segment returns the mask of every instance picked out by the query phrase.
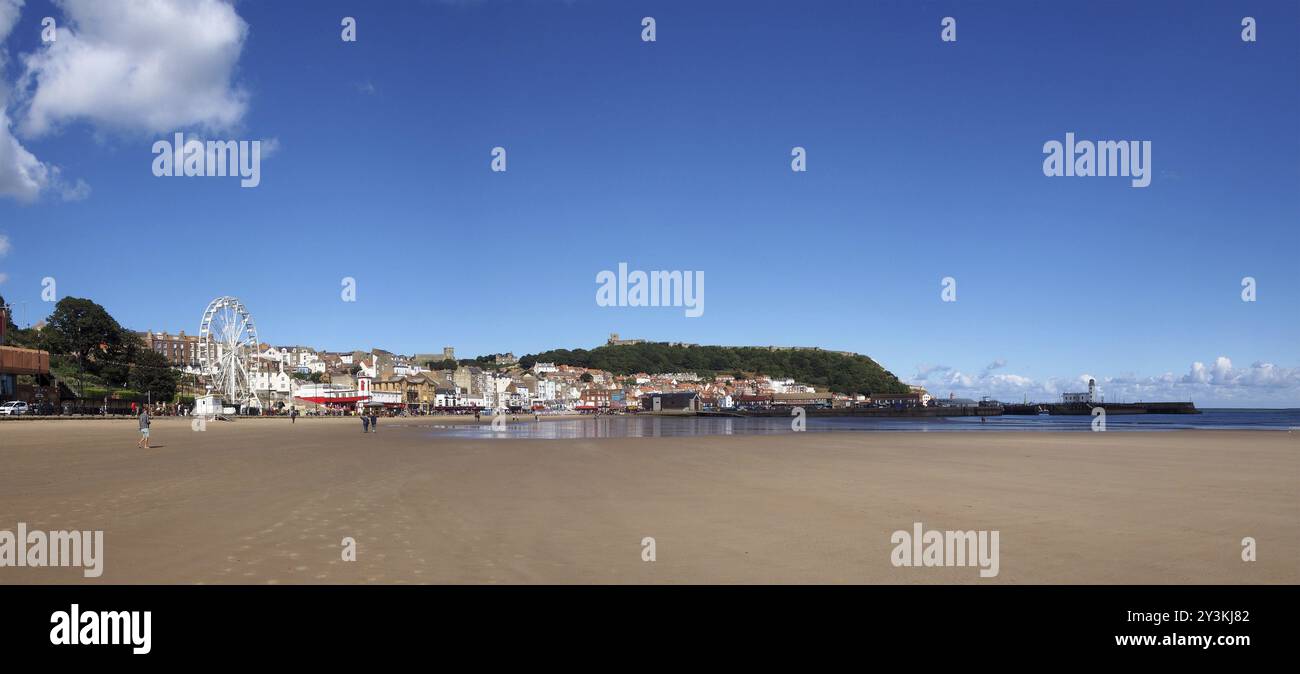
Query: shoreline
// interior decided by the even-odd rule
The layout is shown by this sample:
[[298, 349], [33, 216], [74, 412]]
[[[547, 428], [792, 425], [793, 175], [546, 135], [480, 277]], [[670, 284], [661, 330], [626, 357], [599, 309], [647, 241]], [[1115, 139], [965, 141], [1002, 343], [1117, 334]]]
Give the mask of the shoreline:
[[[530, 414], [508, 415], [505, 423], [509, 426], [542, 422], [632, 420], [708, 420], [713, 421], [790, 419], [786, 416], [721, 417], [666, 414], [597, 415], [571, 413], [544, 415], [535, 421]], [[1151, 424], [1138, 427], [1124, 422], [1145, 417], [1170, 417], [1182, 424], [1193, 425], [1195, 421], [1181, 421], [1193, 415], [1173, 414], [1169, 415], [1121, 415], [1121, 421], [1105, 433], [1138, 433], [1188, 431], [1223, 431], [1244, 432], [1261, 431], [1300, 433], [1300, 426], [1185, 426]], [[1005, 428], [998, 422], [986, 427], [967, 422], [947, 429], [925, 428], [921, 432], [965, 433], [982, 434], [997, 433], [1071, 433], [1090, 432], [1087, 423], [1076, 429], [1063, 429], [1059, 427], [1034, 428], [1030, 427]], [[493, 417], [484, 415], [477, 421], [470, 415], [424, 415], [403, 417], [380, 417], [381, 425], [469, 425], [490, 426]], [[207, 418], [207, 423], [236, 425], [248, 421], [259, 423], [281, 422], [287, 425], [327, 423], [359, 423], [359, 416], [300, 416], [295, 423], [287, 416], [239, 416], [224, 420]], [[0, 430], [8, 423], [17, 424], [88, 422], [109, 422], [136, 423], [137, 417], [128, 415], [92, 416], [24, 416], [0, 417]], [[893, 423], [914, 423], [921, 426], [963, 417], [828, 417], [810, 415], [808, 419], [825, 420], [878, 420]], [[917, 431], [895, 429], [821, 427], [806, 428], [809, 433], [912, 433]], [[151, 422], [190, 423], [199, 417], [189, 416], [151, 416]], [[1005, 415], [1012, 422], [1043, 418]], [[1076, 415], [1057, 415], [1058, 420], [1073, 419]], [[701, 433], [693, 437], [706, 437], [725, 434]], [[1291, 411], [1292, 408], [1278, 408], [1278, 411]], [[782, 433], [745, 434], [747, 435], [784, 434]], [[1224, 410], [1208, 410], [1213, 413]]]

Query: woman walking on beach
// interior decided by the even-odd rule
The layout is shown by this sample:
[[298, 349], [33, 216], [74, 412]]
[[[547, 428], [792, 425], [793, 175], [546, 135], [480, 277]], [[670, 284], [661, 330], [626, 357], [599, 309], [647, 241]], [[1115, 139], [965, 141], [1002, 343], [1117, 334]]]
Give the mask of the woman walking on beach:
[[362, 413], [361, 418], [363, 429], [363, 433], [368, 433], [370, 425], [370, 420], [368, 416]]
[[141, 408], [138, 420], [140, 435], [140, 439], [138, 442], [138, 447], [147, 449], [149, 446], [149, 433], [150, 419], [147, 409]]

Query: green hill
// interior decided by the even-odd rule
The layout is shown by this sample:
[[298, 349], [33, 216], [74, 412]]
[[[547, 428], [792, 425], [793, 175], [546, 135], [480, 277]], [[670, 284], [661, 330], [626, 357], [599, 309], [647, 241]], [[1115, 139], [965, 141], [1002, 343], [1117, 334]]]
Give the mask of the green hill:
[[724, 374], [756, 374], [792, 378], [799, 382], [847, 394], [860, 394], [907, 391], [908, 387], [894, 375], [866, 356], [814, 349], [777, 349], [762, 347], [684, 346], [661, 343], [641, 343], [629, 345], [603, 346], [593, 349], [553, 350], [520, 358], [520, 365], [529, 369], [537, 361], [602, 369], [616, 374], [690, 372], [703, 375]]

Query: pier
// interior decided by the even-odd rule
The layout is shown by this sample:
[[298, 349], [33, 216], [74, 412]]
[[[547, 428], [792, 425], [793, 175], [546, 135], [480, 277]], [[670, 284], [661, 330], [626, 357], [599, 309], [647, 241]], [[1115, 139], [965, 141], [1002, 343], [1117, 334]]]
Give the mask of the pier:
[[1047, 403], [1009, 404], [1003, 406], [1002, 415], [1038, 415], [1042, 410], [1052, 415], [1092, 415], [1092, 408], [1103, 408], [1107, 414], [1122, 415], [1147, 414], [1201, 414], [1191, 401], [1173, 402], [1105, 403]]
[[[891, 418], [919, 418], [997, 416], [1004, 414], [1003, 407], [990, 406], [979, 406], [879, 408], [869, 407], [825, 408], [804, 407], [807, 417], [868, 417]], [[771, 408], [752, 410], [702, 411], [696, 413], [697, 416], [715, 417], [790, 417], [795, 406], [779, 406]]]

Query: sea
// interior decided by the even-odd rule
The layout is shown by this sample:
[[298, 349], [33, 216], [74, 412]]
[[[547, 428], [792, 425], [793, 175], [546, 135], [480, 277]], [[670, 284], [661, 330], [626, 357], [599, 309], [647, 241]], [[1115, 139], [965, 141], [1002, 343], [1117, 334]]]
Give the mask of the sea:
[[[518, 421], [505, 424], [503, 430], [496, 430], [486, 423], [479, 425], [431, 424], [423, 427], [436, 436], [468, 438], [572, 439], [722, 435], [768, 435], [794, 432], [791, 419], [776, 417], [746, 417], [599, 416], [550, 420], [535, 423], [530, 415], [519, 415]], [[870, 432], [874, 431], [947, 432], [958, 431], [995, 432], [1092, 431], [1093, 416], [1029, 416], [1009, 415], [996, 417], [909, 418], [809, 417], [805, 419], [807, 432]], [[1106, 431], [1239, 430], [1291, 432], [1300, 437], [1300, 409], [1209, 409], [1195, 415], [1176, 414], [1107, 415]]]

